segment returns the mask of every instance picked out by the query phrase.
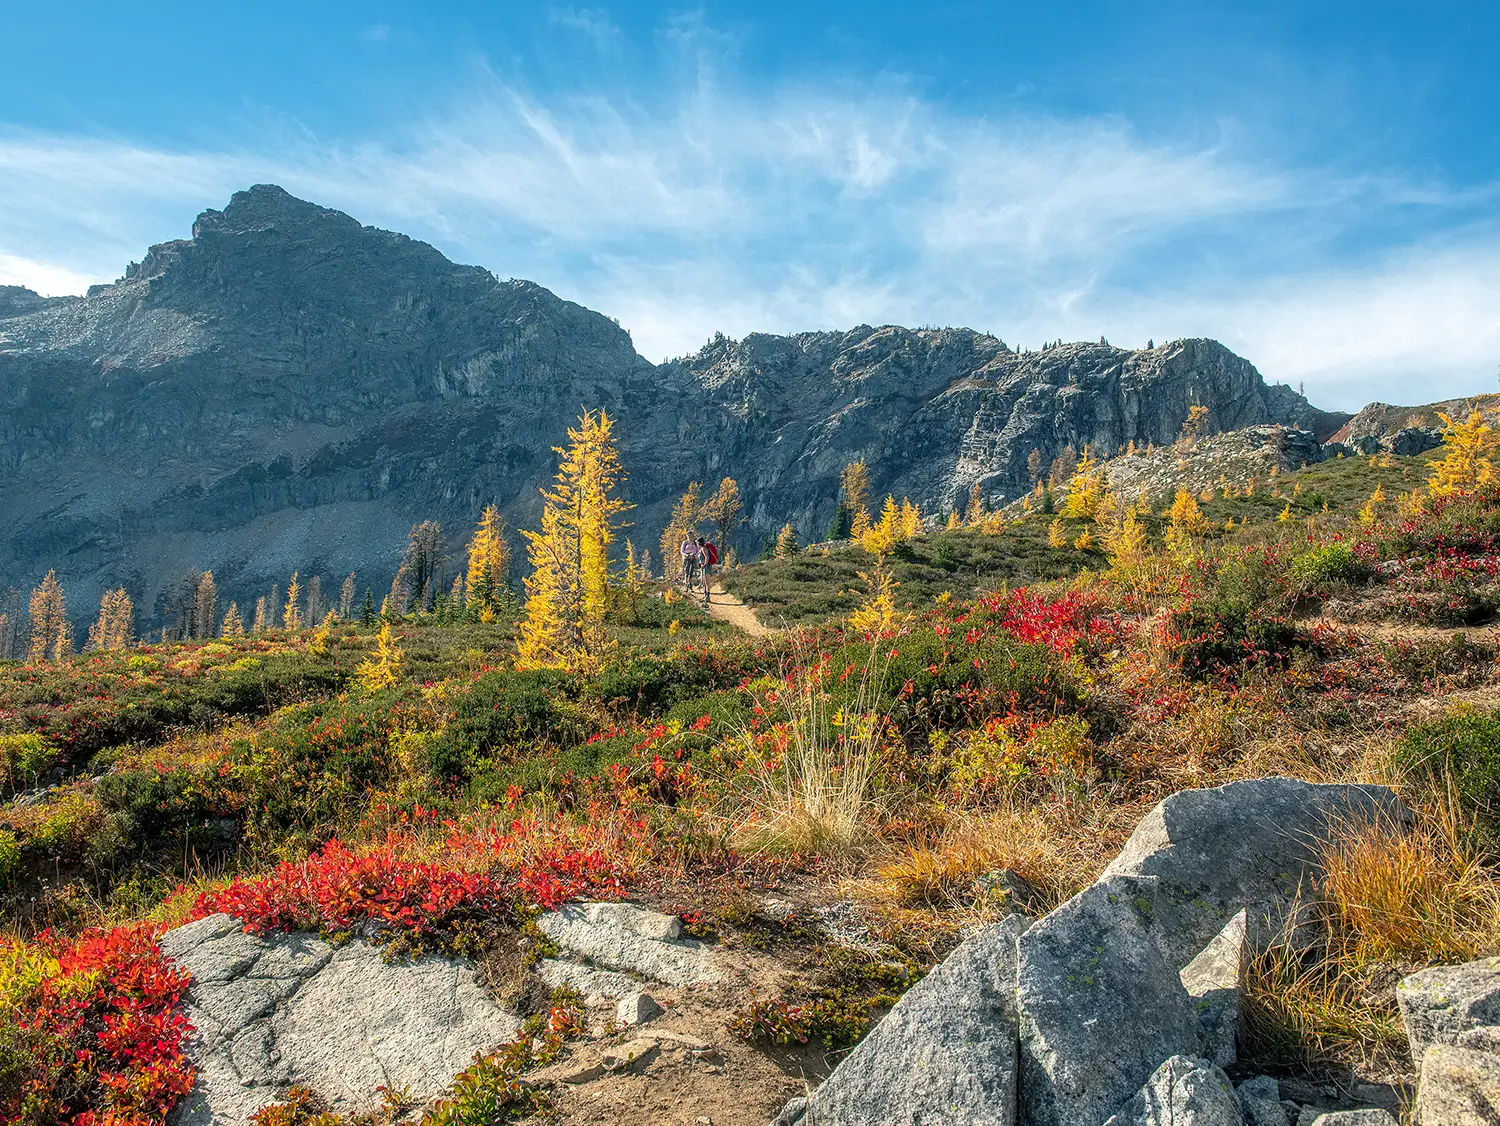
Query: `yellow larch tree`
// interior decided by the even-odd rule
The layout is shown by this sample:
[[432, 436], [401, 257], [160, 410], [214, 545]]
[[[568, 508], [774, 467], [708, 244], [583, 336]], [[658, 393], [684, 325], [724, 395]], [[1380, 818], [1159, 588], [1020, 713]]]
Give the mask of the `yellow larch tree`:
[[492, 504], [486, 507], [469, 543], [465, 587], [465, 609], [484, 623], [493, 621], [509, 582], [510, 555], [506, 526], [496, 506]]
[[1110, 555], [1112, 568], [1118, 573], [1129, 575], [1146, 557], [1148, 542], [1146, 529], [1133, 506], [1127, 509], [1107, 547]]
[[245, 630], [242, 619], [235, 602], [231, 602], [228, 607], [219, 632], [220, 637], [227, 638], [238, 638], [244, 636]]
[[1172, 526], [1180, 528], [1188, 534], [1197, 534], [1206, 530], [1207, 523], [1202, 515], [1197, 500], [1192, 493], [1185, 488], [1179, 488], [1168, 513], [1169, 520]]
[[870, 485], [868, 470], [865, 461], [861, 458], [847, 464], [840, 475], [841, 505], [850, 515], [850, 537], [858, 541], [871, 525], [871, 515], [868, 508], [868, 500]]
[[1478, 410], [1473, 410], [1465, 422], [1457, 422], [1447, 414], [1438, 412], [1443, 424], [1443, 445], [1446, 455], [1432, 464], [1427, 490], [1433, 497], [1446, 497], [1472, 492], [1495, 481], [1497, 476], [1493, 458], [1500, 445], [1500, 439]]
[[727, 540], [744, 520], [743, 503], [737, 482], [733, 478], [725, 477], [721, 481], [716, 491], [703, 506], [703, 517], [715, 526], [721, 555], [727, 552]]
[[672, 568], [681, 566], [681, 545], [691, 535], [695, 535], [698, 522], [704, 518], [704, 504], [701, 497], [701, 485], [697, 482], [690, 482], [687, 489], [674, 505], [670, 520], [659, 540], [660, 557], [666, 576], [670, 578], [673, 573]]
[[922, 534], [922, 520], [919, 508], [907, 498], [903, 497], [900, 507], [900, 530], [902, 539], [914, 539]]
[[294, 572], [291, 577], [287, 592], [287, 598], [283, 611], [283, 626], [288, 631], [300, 630], [302, 623], [302, 616], [300, 602], [301, 585], [298, 572]]
[[133, 603], [123, 588], [102, 593], [99, 616], [88, 631], [87, 649], [98, 651], [119, 650], [128, 647], [133, 635]]
[[893, 590], [900, 584], [895, 581], [882, 556], [877, 558], [876, 566], [869, 572], [859, 572], [859, 577], [866, 584], [868, 595], [850, 616], [849, 623], [853, 628], [863, 633], [874, 635], [885, 635], [900, 629], [913, 615], [896, 610]]
[[860, 545], [870, 554], [880, 556], [890, 551], [902, 538], [900, 512], [893, 495], [888, 495], [884, 504], [880, 520], [867, 527], [859, 537]]
[[778, 533], [775, 545], [774, 553], [777, 558], [791, 558], [798, 554], [800, 549], [796, 532], [792, 524], [789, 522], [784, 524]]
[[65, 598], [54, 571], [50, 570], [31, 595], [29, 603], [31, 634], [28, 650], [28, 659], [33, 662], [59, 659], [72, 651], [72, 628], [66, 617]]
[[404, 660], [404, 654], [394, 638], [390, 622], [384, 622], [377, 636], [375, 651], [356, 668], [355, 675], [361, 687], [368, 692], [374, 692], [395, 684], [399, 676]]
[[614, 541], [618, 515], [631, 507], [613, 494], [623, 475], [612, 435], [613, 421], [602, 411], [584, 411], [578, 428], [569, 430], [570, 447], [555, 450], [562, 458], [554, 489], [542, 493], [545, 502], [540, 532], [525, 531], [533, 574], [527, 581], [526, 619], [521, 624], [516, 663], [517, 669], [554, 667], [586, 671], [596, 670], [608, 647], [603, 624], [608, 609], [609, 545]]
[[1064, 548], [1069, 543], [1067, 529], [1062, 519], [1059, 515], [1053, 519], [1048, 528], [1048, 545], [1053, 548]]
[[1373, 527], [1379, 517], [1380, 507], [1388, 501], [1381, 485], [1377, 484], [1376, 488], [1358, 514], [1358, 520], [1361, 526], [1366, 529]]
[[963, 517], [963, 525], [970, 529], [978, 529], [983, 525], [986, 515], [983, 493], [980, 484], [976, 482], [972, 485]]
[[1078, 463], [1068, 483], [1068, 491], [1062, 506], [1062, 515], [1076, 519], [1092, 519], [1096, 514], [1104, 495], [1107, 481], [1098, 461], [1094, 458], [1089, 447], [1085, 447], [1084, 454]]

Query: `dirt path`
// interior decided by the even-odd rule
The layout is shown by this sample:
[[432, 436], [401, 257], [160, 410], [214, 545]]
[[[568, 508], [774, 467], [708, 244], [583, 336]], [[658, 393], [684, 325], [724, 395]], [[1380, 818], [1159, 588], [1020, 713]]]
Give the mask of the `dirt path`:
[[752, 636], [765, 636], [779, 632], [761, 623], [751, 608], [721, 586], [716, 584], [711, 590], [711, 598], [705, 609], [712, 616], [736, 626]]

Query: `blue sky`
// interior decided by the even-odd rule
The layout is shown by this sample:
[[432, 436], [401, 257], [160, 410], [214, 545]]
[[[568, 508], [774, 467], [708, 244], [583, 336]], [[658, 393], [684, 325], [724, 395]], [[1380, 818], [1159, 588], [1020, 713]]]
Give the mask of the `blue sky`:
[[1500, 14], [1483, 3], [1212, 3], [1104, 0], [1082, 3], [753, 3], [702, 6], [268, 3], [252, 7], [171, 3], [8, 5], [0, 51], [0, 280], [61, 294], [116, 276], [151, 243], [186, 236], [195, 214], [259, 180], [432, 242], [451, 257], [536, 282], [619, 319], [649, 359], [690, 352], [710, 336], [896, 323], [969, 325], [1027, 347], [1058, 337], [1131, 345], [1189, 335], [1213, 335], [1322, 405], [1353, 408], [1373, 399], [1412, 403], [1495, 388], [1500, 359]]

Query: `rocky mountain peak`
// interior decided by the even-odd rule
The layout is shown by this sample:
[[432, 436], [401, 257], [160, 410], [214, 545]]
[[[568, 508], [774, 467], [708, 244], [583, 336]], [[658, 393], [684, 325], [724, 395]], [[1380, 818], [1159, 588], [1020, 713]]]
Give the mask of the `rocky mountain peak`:
[[197, 219], [191, 238], [158, 244], [118, 282], [57, 303], [14, 288], [0, 291], [0, 459], [9, 479], [0, 503], [0, 584], [31, 585], [52, 566], [90, 603], [102, 587], [126, 586], [138, 606], [148, 610], [184, 572], [213, 569], [226, 597], [247, 602], [295, 570], [332, 577], [358, 571], [373, 588], [386, 583], [412, 523], [439, 519], [458, 547], [485, 503], [498, 503], [514, 527], [535, 519], [538, 489], [554, 472], [553, 450], [583, 407], [605, 407], [615, 416], [638, 545], [653, 541], [674, 498], [692, 481], [740, 480], [749, 521], [738, 546], [752, 552], [789, 520], [805, 541], [824, 534], [836, 510], [839, 470], [856, 457], [868, 462], [875, 491], [908, 496], [932, 513], [963, 504], [975, 484], [996, 504], [1029, 490], [1028, 456], [1091, 446], [1103, 457], [1128, 445], [1173, 441], [1192, 405], [1209, 407], [1209, 431], [1280, 422], [1320, 432], [1345, 420], [1320, 413], [1289, 388], [1268, 386], [1250, 363], [1212, 340], [1181, 340], [1143, 352], [1083, 342], [1018, 353], [996, 337], [969, 329], [858, 325], [850, 330], [715, 338], [696, 354], [656, 367], [639, 356], [619, 324], [535, 285], [452, 262], [431, 246], [295, 197], [275, 185], [255, 185]]

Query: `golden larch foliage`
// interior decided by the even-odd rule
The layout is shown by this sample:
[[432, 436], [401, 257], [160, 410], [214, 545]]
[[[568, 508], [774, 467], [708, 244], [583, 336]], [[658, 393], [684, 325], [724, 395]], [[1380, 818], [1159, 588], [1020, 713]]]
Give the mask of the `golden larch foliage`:
[[868, 470], [865, 461], [861, 458], [846, 465], [840, 476], [840, 485], [843, 507], [849, 511], [851, 518], [851, 538], [858, 540], [871, 525], [871, 517], [868, 507], [868, 500], [870, 485]]
[[404, 653], [394, 639], [390, 622], [384, 622], [377, 636], [375, 649], [371, 656], [356, 668], [356, 677], [361, 687], [368, 692], [374, 692], [392, 685], [397, 681], [404, 662]]
[[1189, 534], [1194, 534], [1205, 530], [1206, 522], [1202, 515], [1196, 497], [1185, 488], [1179, 488], [1168, 514], [1171, 525], [1182, 529]]
[[674, 506], [669, 523], [663, 531], [659, 540], [660, 557], [666, 574], [670, 577], [673, 560], [680, 567], [680, 550], [683, 543], [690, 535], [696, 536], [696, 526], [703, 517], [704, 506], [701, 498], [700, 483], [691, 481], [687, 489]]
[[800, 548], [795, 530], [792, 524], [788, 522], [782, 527], [778, 533], [775, 546], [775, 557], [780, 558], [789, 558], [794, 556], [799, 552]]
[[509, 582], [510, 555], [506, 526], [496, 506], [492, 504], [486, 507], [469, 543], [465, 581], [465, 608], [484, 622], [493, 621]]
[[521, 623], [516, 664], [517, 669], [559, 667], [585, 672], [597, 668], [608, 647], [604, 627], [608, 603], [608, 550], [615, 537], [617, 515], [631, 507], [613, 494], [623, 475], [612, 437], [612, 420], [602, 411], [584, 411], [578, 428], [569, 430], [570, 447], [555, 450], [562, 458], [554, 489], [542, 493], [545, 502], [540, 532], [525, 531], [533, 574], [527, 581], [526, 619]]
[[1053, 548], [1061, 548], [1066, 547], [1069, 541], [1066, 527], [1061, 517], [1055, 517], [1048, 528], [1048, 545]]
[[1062, 506], [1062, 515], [1076, 519], [1092, 519], [1096, 514], [1104, 495], [1107, 481], [1098, 461], [1094, 458], [1090, 449], [1086, 446], [1084, 453], [1068, 483], [1068, 491]]
[[1444, 425], [1443, 444], [1446, 455], [1432, 464], [1427, 491], [1436, 498], [1472, 492], [1495, 481], [1497, 476], [1493, 459], [1500, 440], [1476, 409], [1465, 422], [1457, 422], [1445, 413], [1438, 412]]
[[88, 649], [96, 651], [125, 649], [129, 645], [133, 635], [133, 603], [123, 588], [102, 593], [99, 617], [88, 631]]
[[288, 631], [300, 630], [302, 624], [302, 618], [300, 602], [301, 585], [299, 579], [299, 573], [294, 572], [290, 580], [287, 592], [287, 598], [282, 614], [284, 628]]
[[245, 631], [242, 619], [235, 602], [231, 602], [228, 607], [219, 632], [220, 636], [224, 638], [238, 638], [244, 636]]
[[59, 659], [72, 652], [72, 628], [66, 617], [65, 598], [54, 571], [49, 570], [42, 582], [31, 594], [29, 604], [31, 636], [28, 648], [28, 660], [34, 662]]

